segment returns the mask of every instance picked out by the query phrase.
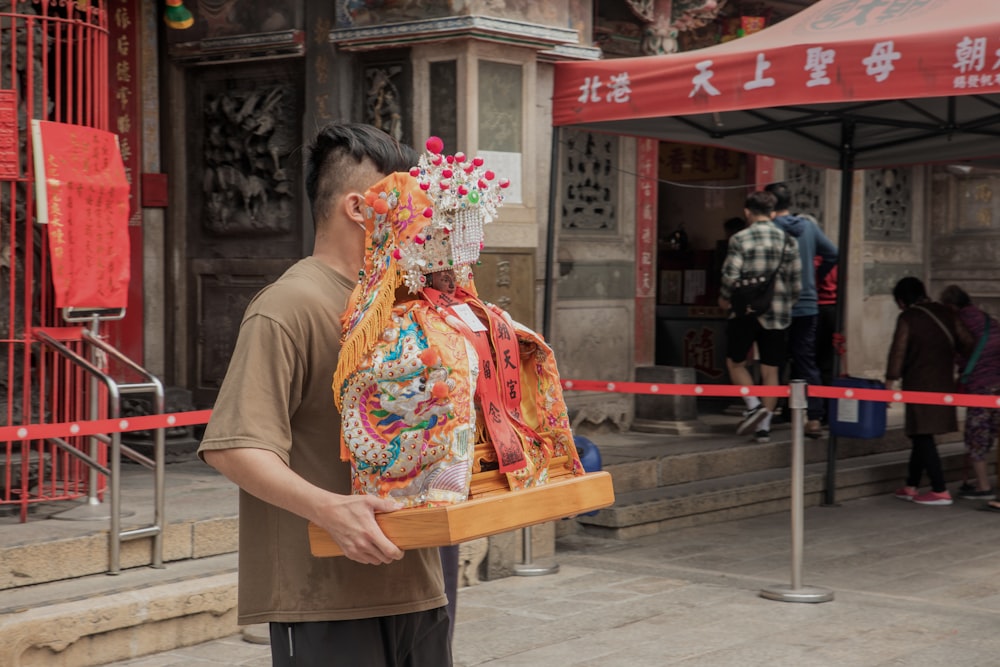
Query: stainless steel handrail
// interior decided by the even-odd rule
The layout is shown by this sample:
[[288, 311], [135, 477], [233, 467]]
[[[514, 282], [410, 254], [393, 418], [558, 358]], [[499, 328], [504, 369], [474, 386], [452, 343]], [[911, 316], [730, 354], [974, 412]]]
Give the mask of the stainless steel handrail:
[[[89, 457], [80, 452], [75, 455], [90, 468], [91, 478], [89, 492], [92, 500], [96, 500], [97, 472], [108, 475], [110, 488], [109, 574], [118, 574], [120, 570], [120, 554], [122, 541], [152, 536], [152, 567], [163, 568], [163, 550], [165, 487], [165, 427], [154, 429], [154, 448], [152, 461], [122, 444], [120, 430], [109, 435], [100, 435], [95, 438], [109, 445], [109, 470], [97, 462], [93, 452]], [[100, 338], [96, 333], [83, 329], [81, 340], [119, 362], [148, 381], [139, 383], [117, 383], [96, 364], [75, 352], [43, 330], [34, 330], [34, 337], [91, 375], [92, 383], [102, 383], [107, 387], [109, 398], [108, 415], [110, 419], [119, 419], [121, 409], [122, 394], [150, 393], [154, 395], [153, 414], [164, 414], [165, 402], [164, 388], [160, 380]], [[154, 471], [154, 520], [153, 525], [121, 531], [121, 457], [123, 453]], [[50, 439], [63, 450], [73, 449], [60, 439]]]

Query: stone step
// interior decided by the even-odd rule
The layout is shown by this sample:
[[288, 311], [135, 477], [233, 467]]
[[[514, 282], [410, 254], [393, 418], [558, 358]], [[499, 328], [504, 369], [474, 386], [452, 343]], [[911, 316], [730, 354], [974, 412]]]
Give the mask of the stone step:
[[0, 610], [0, 665], [27, 667], [90, 667], [208, 641], [236, 633], [236, 553], [173, 562], [164, 569], [138, 568], [126, 570], [115, 576], [99, 574], [4, 591]]
[[[577, 517], [576, 522], [585, 532], [616, 539], [629, 539], [661, 531], [788, 510], [790, 506], [790, 469], [786, 466], [688, 482], [620, 491], [616, 478], [616, 500], [614, 506], [599, 511], [594, 515]], [[909, 451], [897, 450], [840, 460], [836, 474], [836, 499], [844, 500], [886, 493], [900, 486], [905, 475]], [[806, 506], [820, 505], [824, 500], [826, 466], [824, 461], [805, 465], [804, 486]], [[960, 479], [964, 464], [965, 450], [962, 442], [949, 442], [938, 445], [947, 480], [952, 481]]]
[[[52, 503], [35, 509], [27, 523], [17, 523], [15, 517], [7, 517], [0, 526], [3, 536], [0, 546], [0, 591], [103, 573], [109, 569], [109, 519], [79, 521], [55, 518], [67, 510], [67, 503]], [[235, 552], [238, 546], [237, 491], [233, 485], [220, 480], [218, 473], [199, 462], [171, 465], [166, 476], [165, 528], [163, 538], [164, 562], [169, 563]], [[144, 475], [127, 474], [122, 477], [122, 508], [135, 514], [121, 518], [122, 530], [152, 524], [152, 482]], [[123, 570], [152, 564], [152, 538], [141, 538], [121, 543], [120, 563]]]
[[[662, 442], [650, 443], [647, 438], [606, 437], [607, 443], [601, 448], [601, 437], [592, 438], [601, 450], [603, 468], [613, 476], [616, 494], [687, 483], [691, 481], [726, 478], [747, 473], [787, 468], [791, 459], [791, 429], [786, 423], [772, 429], [771, 442], [762, 444], [753, 442], [748, 436], [735, 436], [730, 426], [725, 434], [712, 434], [688, 436], [678, 441], [663, 437]], [[890, 429], [882, 438], [868, 439], [837, 438], [836, 455], [840, 461], [887, 452], [908, 452], [911, 444], [900, 429]], [[807, 463], [825, 463], [829, 441], [825, 438], [805, 440], [804, 456]], [[940, 438], [942, 442], [959, 437], [952, 435]]]

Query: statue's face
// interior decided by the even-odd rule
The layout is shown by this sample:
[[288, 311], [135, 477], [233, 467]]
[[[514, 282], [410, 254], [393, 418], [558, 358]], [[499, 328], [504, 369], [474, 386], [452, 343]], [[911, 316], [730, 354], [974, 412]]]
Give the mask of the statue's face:
[[453, 294], [456, 288], [456, 278], [453, 270], [447, 270], [436, 272], [429, 275], [428, 283], [430, 287], [448, 295]]

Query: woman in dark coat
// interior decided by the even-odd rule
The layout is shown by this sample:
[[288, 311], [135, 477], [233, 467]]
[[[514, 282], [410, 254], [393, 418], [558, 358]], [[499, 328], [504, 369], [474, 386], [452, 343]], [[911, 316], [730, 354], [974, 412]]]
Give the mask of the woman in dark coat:
[[[968, 353], [975, 343], [970, 332], [957, 318], [953, 310], [942, 304], [930, 300], [922, 282], [914, 277], [905, 277], [896, 284], [893, 295], [900, 310], [888, 358], [886, 381], [890, 387], [895, 380], [902, 380], [902, 389], [909, 391], [955, 392], [954, 357], [956, 351]], [[927, 505], [950, 505], [953, 501], [947, 489], [934, 435], [958, 431], [955, 407], [946, 405], [905, 404], [905, 432], [912, 442], [906, 485], [894, 493], [897, 498]], [[931, 491], [920, 494], [917, 489], [925, 470], [931, 483]]]

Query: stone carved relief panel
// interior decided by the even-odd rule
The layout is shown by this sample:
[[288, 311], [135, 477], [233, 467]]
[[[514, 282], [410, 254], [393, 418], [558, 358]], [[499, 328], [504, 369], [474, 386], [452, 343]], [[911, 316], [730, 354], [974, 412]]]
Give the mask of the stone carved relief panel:
[[865, 171], [865, 199], [866, 203], [865, 228], [865, 241], [911, 241], [913, 233], [913, 208], [912, 203], [913, 193], [911, 168], [898, 168], [873, 169]]
[[561, 229], [565, 232], [592, 232], [618, 234], [618, 171], [617, 167], [618, 137], [577, 130], [564, 130], [561, 171], [562, 192]]
[[820, 222], [823, 228], [827, 230], [824, 212], [824, 195], [826, 170], [818, 169], [808, 165], [789, 162], [786, 166], [786, 174], [785, 181], [791, 192], [791, 198], [790, 210], [795, 213], [806, 214], [810, 215]]
[[380, 63], [363, 66], [363, 78], [365, 87], [364, 100], [364, 120], [394, 137], [398, 141], [406, 141], [408, 133], [405, 129], [405, 106], [404, 91], [408, 89], [407, 67], [401, 63]]
[[203, 179], [202, 188], [204, 197], [202, 223], [205, 232], [217, 236], [258, 236], [285, 233], [292, 229], [295, 210], [293, 202], [295, 186], [288, 169], [289, 156], [299, 143], [293, 87], [289, 85], [262, 85], [255, 88], [245, 87], [207, 94], [204, 101]]

